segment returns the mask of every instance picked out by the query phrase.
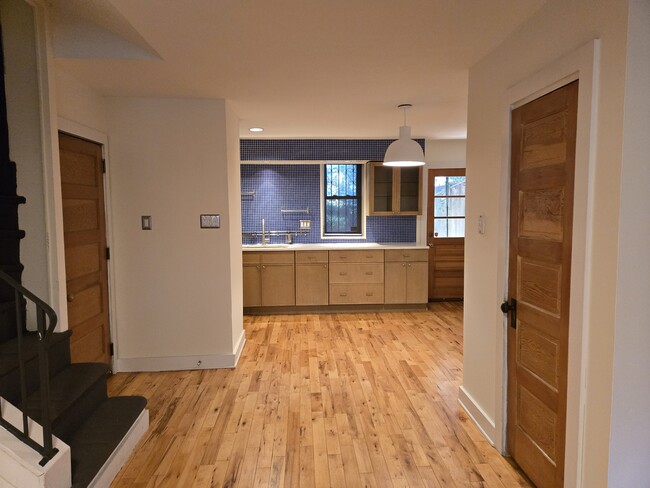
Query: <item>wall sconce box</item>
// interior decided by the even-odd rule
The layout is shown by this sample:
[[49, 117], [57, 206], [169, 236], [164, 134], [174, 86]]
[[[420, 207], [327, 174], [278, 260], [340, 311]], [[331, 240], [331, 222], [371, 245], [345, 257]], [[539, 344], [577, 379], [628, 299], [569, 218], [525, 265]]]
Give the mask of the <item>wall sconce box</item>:
[[152, 217], [147, 215], [148, 216], [141, 216], [141, 224], [142, 230], [152, 230]]
[[208, 229], [211, 228], [220, 228], [220, 214], [200, 214], [200, 227]]

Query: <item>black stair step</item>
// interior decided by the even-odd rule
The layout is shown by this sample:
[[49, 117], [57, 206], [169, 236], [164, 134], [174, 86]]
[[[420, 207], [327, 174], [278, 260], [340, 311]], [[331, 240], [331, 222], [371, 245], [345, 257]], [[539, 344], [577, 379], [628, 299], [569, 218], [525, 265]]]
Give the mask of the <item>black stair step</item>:
[[25, 231], [21, 230], [14, 230], [0, 229], [0, 263], [5, 264], [20, 264], [20, 240], [25, 237]]
[[145, 398], [137, 396], [108, 398], [98, 405], [91, 415], [84, 421], [70, 438], [69, 443], [71, 448], [72, 466], [72, 488], [86, 488], [94, 478], [119, 444], [146, 406], [147, 402]]
[[[20, 376], [18, 360], [17, 339], [15, 338], [0, 345], [0, 396], [18, 407], [20, 400]], [[38, 389], [40, 384], [38, 354], [38, 338], [36, 333], [28, 331], [23, 337], [23, 351], [25, 362], [25, 375], [27, 383], [27, 395], [31, 394]], [[54, 376], [70, 364], [69, 339], [71, 335], [70, 331], [53, 334], [50, 342], [48, 358], [49, 358], [50, 376]]]
[[7, 196], [0, 195], [0, 228], [5, 229], [18, 229], [18, 206], [26, 202], [25, 197], [13, 195]]
[[[7, 290], [2, 286], [0, 286], [0, 298], [4, 301], [0, 301], [0, 345], [17, 337], [15, 296], [13, 294], [13, 289]], [[25, 313], [26, 305], [25, 300], [21, 298], [20, 306], [22, 311], [21, 329], [26, 332], [25, 323], [26, 311]], [[11, 295], [11, 297], [5, 296], [7, 295]]]
[[[78, 363], [70, 365], [50, 379], [50, 416], [53, 434], [67, 443], [73, 434], [97, 406], [107, 398], [106, 377], [108, 370], [108, 365], [100, 363]], [[40, 397], [40, 390], [36, 390], [27, 400], [27, 412], [30, 417], [37, 421], [41, 420]]]
[[[24, 270], [24, 266], [19, 263], [15, 264], [0, 264], [0, 270], [6, 273], [12, 278], [21, 284], [22, 273]], [[4, 302], [11, 301], [13, 302], [15, 295], [14, 289], [12, 287], [1, 281], [0, 282], [0, 304]]]

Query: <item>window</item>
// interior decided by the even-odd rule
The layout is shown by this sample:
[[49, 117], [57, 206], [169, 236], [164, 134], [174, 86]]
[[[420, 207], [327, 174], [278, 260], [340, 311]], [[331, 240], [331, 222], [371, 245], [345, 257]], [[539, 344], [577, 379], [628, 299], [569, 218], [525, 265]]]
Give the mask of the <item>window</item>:
[[323, 212], [324, 218], [323, 235], [362, 235], [362, 188], [363, 164], [325, 164], [323, 169], [324, 195]]
[[434, 200], [433, 205], [434, 217], [434, 238], [453, 238], [465, 236], [465, 207], [466, 179], [464, 175], [462, 176], [435, 176], [434, 181]]

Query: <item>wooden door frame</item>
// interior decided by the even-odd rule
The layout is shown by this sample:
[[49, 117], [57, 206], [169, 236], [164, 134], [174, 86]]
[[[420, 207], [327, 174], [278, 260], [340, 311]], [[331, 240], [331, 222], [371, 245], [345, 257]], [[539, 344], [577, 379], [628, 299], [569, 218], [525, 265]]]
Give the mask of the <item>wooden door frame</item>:
[[[107, 247], [112, 248], [112, 233], [110, 178], [110, 170], [108, 144], [108, 136], [104, 133], [59, 116], [58, 121], [57, 142], [59, 132], [95, 143], [101, 146], [103, 158], [106, 162], [106, 169], [103, 180], [104, 190], [104, 201], [106, 240]], [[112, 371], [116, 372], [118, 352], [117, 329], [112, 318], [116, 316], [115, 305], [115, 298], [116, 294], [114, 288], [114, 271], [113, 267], [114, 255], [107, 262], [108, 294], [108, 317], [110, 340], [114, 345], [114, 355], [110, 357], [109, 364]], [[63, 283], [66, 283], [65, 270], [65, 254], [61, 257], [63, 270]], [[61, 213], [60, 229], [63, 237], [63, 221]], [[61, 188], [60, 178], [58, 182], [60, 196]], [[64, 249], [62, 240], [60, 249]], [[56, 152], [58, 158], [58, 146]]]
[[[498, 296], [505, 299], [507, 295], [508, 271], [510, 160], [511, 111], [579, 78], [580, 82], [576, 143], [572, 264], [571, 274], [570, 323], [567, 386], [567, 413], [565, 463], [565, 486], [582, 487], [583, 471], [582, 461], [584, 424], [584, 413], [581, 407], [585, 394], [587, 358], [583, 353], [588, 336], [588, 282], [591, 247], [590, 230], [593, 224], [593, 174], [595, 163], [595, 116], [597, 109], [599, 41], [594, 40], [560, 59], [506, 91], [501, 101], [501, 133], [502, 145], [501, 186], [499, 208], [502, 217], [496, 225], [500, 244], [497, 281]], [[480, 411], [473, 416], [486, 435], [492, 433], [495, 446], [505, 455], [506, 449], [507, 392], [507, 320], [498, 309], [499, 303], [494, 304], [498, 322], [496, 338], [497, 380], [496, 384], [497, 414], [492, 424]]]

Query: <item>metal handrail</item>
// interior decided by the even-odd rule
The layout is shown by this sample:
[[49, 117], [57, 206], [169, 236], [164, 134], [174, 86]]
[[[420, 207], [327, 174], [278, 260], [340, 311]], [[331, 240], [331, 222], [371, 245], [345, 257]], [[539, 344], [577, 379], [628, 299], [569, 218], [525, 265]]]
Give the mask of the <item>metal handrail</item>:
[[[49, 363], [48, 350], [51, 338], [57, 323], [57, 317], [55, 312], [50, 306], [0, 269], [0, 279], [6, 283], [14, 289], [16, 313], [17, 343], [21, 396], [22, 430], [16, 427], [2, 417], [2, 412], [0, 412], [0, 425], [24, 443], [28, 445], [43, 457], [39, 465], [44, 466], [59, 451], [53, 447], [52, 425], [50, 415], [50, 406]], [[38, 351], [41, 409], [41, 416], [40, 423], [42, 427], [43, 435], [42, 445], [30, 438], [27, 412], [27, 386], [25, 368], [25, 360], [23, 352], [22, 308], [21, 304], [23, 299], [27, 299], [35, 304], [37, 316]]]

